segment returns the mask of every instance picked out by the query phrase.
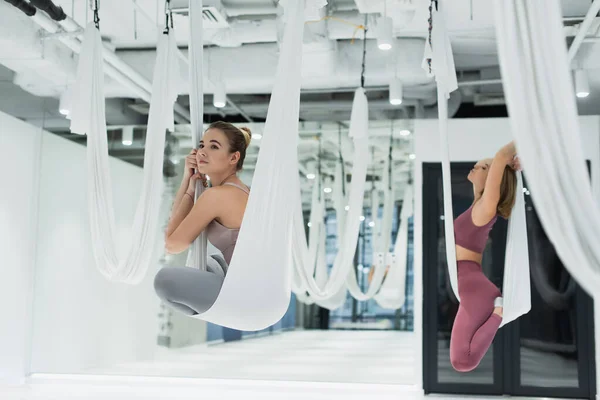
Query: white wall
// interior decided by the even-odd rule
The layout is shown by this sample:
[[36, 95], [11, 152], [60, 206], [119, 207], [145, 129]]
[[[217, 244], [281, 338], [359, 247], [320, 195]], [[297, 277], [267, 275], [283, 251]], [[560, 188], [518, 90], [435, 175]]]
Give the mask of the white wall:
[[[438, 120], [415, 120], [414, 128], [415, 142], [415, 183], [414, 246], [415, 317], [415, 328], [419, 343], [419, 351], [422, 355], [422, 327], [423, 275], [422, 254], [423, 250], [422, 235], [423, 231], [422, 162], [439, 162], [441, 152], [439, 135]], [[449, 119], [448, 124], [448, 138], [451, 162], [476, 161], [483, 158], [492, 157], [505, 144], [512, 140], [512, 136], [508, 118], [488, 118], [484, 119]], [[591, 161], [592, 177], [596, 193], [600, 193], [600, 148], [599, 144], [600, 126], [600, 116], [581, 116], [579, 119], [582, 142], [585, 157]], [[600, 350], [600, 310], [596, 310], [596, 347]], [[596, 367], [600, 370], [600, 351], [597, 351]], [[600, 301], [596, 301], [596, 306], [600, 305]], [[417, 370], [422, 371], [421, 364]], [[416, 358], [422, 362], [422, 357]]]
[[[80, 372], [87, 368], [111, 365], [116, 362], [151, 358], [154, 352], [158, 327], [158, 299], [153, 290], [152, 284], [160, 256], [160, 232], [157, 232], [156, 262], [140, 285], [134, 286], [109, 282], [97, 271], [92, 253], [88, 219], [86, 148], [51, 134], [45, 134], [42, 139], [39, 211], [33, 321], [32, 359], [31, 372]], [[111, 158], [112, 183], [118, 234], [123, 243], [127, 242], [141, 186], [142, 169]]]
[[[145, 280], [138, 286], [109, 283], [96, 269], [91, 252], [87, 213], [86, 148], [42, 131], [8, 115], [0, 112], [0, 170], [2, 174], [2, 191], [0, 197], [0, 246], [2, 277], [0, 281], [0, 381], [18, 384], [29, 372], [82, 372], [87, 368], [107, 366], [116, 363], [150, 358], [154, 355], [158, 326], [158, 301], [151, 284], [159, 263], [152, 266]], [[121, 239], [127, 240], [141, 185], [142, 169], [111, 158], [110, 163], [113, 180], [113, 193], [116, 206], [117, 229]], [[156, 260], [162, 252], [162, 232], [157, 232]], [[165, 219], [167, 206], [162, 208]]]
[[31, 317], [31, 294], [33, 282], [33, 267], [35, 250], [33, 238], [36, 230], [36, 220], [40, 142], [41, 130], [0, 112], [0, 171], [2, 178], [0, 193], [0, 316], [0, 383], [19, 383], [28, 370], [29, 329]]

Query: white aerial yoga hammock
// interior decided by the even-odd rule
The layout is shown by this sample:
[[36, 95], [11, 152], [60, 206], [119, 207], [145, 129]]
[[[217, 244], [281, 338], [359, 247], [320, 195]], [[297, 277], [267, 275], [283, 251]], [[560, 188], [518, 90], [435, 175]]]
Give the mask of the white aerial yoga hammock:
[[[352, 172], [352, 181], [350, 185], [349, 208], [346, 218], [344, 233], [329, 279], [324, 288], [320, 288], [313, 276], [309, 275], [305, 266], [307, 262], [307, 247], [301, 208], [299, 175], [295, 174], [290, 191], [297, 194], [294, 202], [296, 210], [294, 217], [294, 260], [298, 277], [302, 280], [302, 284], [310, 295], [316, 301], [325, 301], [335, 297], [337, 304], [345, 299], [344, 286], [346, 278], [352, 267], [361, 221], [362, 207], [366, 178], [367, 166], [370, 159], [362, 154], [355, 154]], [[350, 126], [350, 135], [353, 139], [355, 149], [363, 149], [368, 147], [368, 103], [363, 88], [358, 88], [355, 93]]]
[[[317, 267], [317, 257], [320, 255], [319, 250], [324, 244], [325, 229], [324, 220], [325, 203], [324, 198], [321, 194], [321, 176], [318, 172], [315, 178], [315, 182], [312, 189], [311, 204], [309, 221], [310, 227], [308, 245], [308, 256], [306, 265], [303, 265], [299, 262], [294, 262], [294, 273], [292, 281], [292, 290], [296, 295], [298, 300], [306, 304], [312, 304], [315, 302], [306, 294], [306, 287], [302, 284], [302, 280], [296, 270], [299, 266], [307, 269], [307, 273], [311, 275], [320, 270], [322, 266]], [[321, 285], [320, 280], [316, 277], [317, 282]], [[328, 275], [325, 269], [325, 278]]]
[[[325, 252], [326, 236], [324, 221], [324, 215], [325, 207], [324, 198], [319, 207], [323, 212], [320, 221], [311, 220], [311, 231], [309, 239], [308, 253], [309, 255], [308, 262], [311, 263], [315, 258], [315, 268], [314, 272], [316, 285], [320, 288], [325, 287], [329, 278]], [[333, 185], [333, 201], [336, 212], [338, 243], [342, 243], [344, 234], [346, 215], [347, 213], [345, 209], [348, 199], [343, 190], [344, 186], [343, 181], [344, 177], [341, 158], [336, 165], [335, 175]], [[337, 293], [333, 293], [329, 298], [316, 301], [307, 294], [307, 283], [303, 284], [305, 296], [304, 299], [308, 299], [310, 304], [315, 303], [322, 307], [330, 310], [334, 310], [342, 306], [346, 299], [346, 295], [347, 291], [345, 286], [340, 287]], [[321, 223], [321, 231], [320, 236], [313, 239], [312, 232], [316, 223]], [[317, 243], [318, 249], [313, 249], [312, 239]], [[298, 267], [302, 265], [301, 261], [295, 262], [295, 266]], [[312, 206], [311, 216], [316, 206]]]
[[97, 268], [108, 280], [136, 285], [145, 277], [148, 267], [153, 261], [160, 227], [159, 220], [163, 186], [163, 159], [166, 129], [173, 129], [173, 107], [176, 97], [178, 63], [176, 42], [172, 33], [160, 35], [154, 72], [145, 151], [143, 184], [132, 227], [131, 241], [124, 259], [117, 254], [115, 221], [108, 153], [105, 109], [103, 59], [102, 53], [103, 47], [99, 31], [91, 21], [86, 28], [73, 93], [71, 120], [71, 132], [87, 135], [88, 208], [92, 248]]
[[[446, 250], [448, 269], [452, 288], [454, 293], [459, 301], [457, 267], [455, 247], [449, 153], [447, 125], [448, 116], [447, 103], [450, 93], [458, 88], [451, 46], [446, 29], [443, 8], [447, 3], [441, 2], [435, 2], [436, 6], [432, 5], [432, 23], [431, 44], [426, 41], [423, 67], [429, 71], [427, 60], [431, 60], [431, 72], [435, 76], [437, 84], [438, 110], [442, 155], [442, 167], [444, 202]], [[531, 300], [529, 266], [524, 198], [521, 173], [517, 172], [518, 182], [516, 200], [509, 223], [508, 230], [503, 285], [503, 313], [502, 326], [527, 313], [531, 307]]]
[[[597, 174], [598, 167], [592, 164], [594, 169], [592, 177], [594, 188], [590, 188], [589, 179], [580, 132], [575, 100], [564, 39], [561, 7], [558, 1], [533, 1], [498, 0], [494, 2], [500, 64], [511, 124], [528, 178], [535, 207], [547, 235], [567, 269], [588, 294], [594, 296], [596, 321], [600, 315], [600, 223], [599, 198], [593, 196], [600, 194], [600, 178]], [[600, 329], [596, 328], [596, 360], [600, 363]], [[595, 17], [598, 3], [594, 2], [585, 20]], [[596, 367], [597, 381], [600, 385], [600, 368]], [[600, 138], [596, 135], [596, 152], [600, 144]]]
[[393, 252], [387, 256], [385, 264], [391, 266], [379, 292], [373, 297], [380, 307], [388, 309], [398, 309], [404, 306], [406, 289], [407, 254], [408, 238], [408, 220], [413, 214], [413, 190], [411, 184], [405, 190], [400, 218], [400, 224]]
[[[197, 148], [200, 139], [203, 133], [203, 96], [204, 92], [203, 83], [203, 19], [202, 15], [203, 5], [203, 0], [189, 0], [189, 44], [188, 48], [189, 68], [188, 73], [191, 90], [189, 95], [192, 138], [193, 148]], [[207, 234], [205, 229], [194, 241], [191, 245], [188, 253], [187, 266], [199, 269], [205, 271], [207, 267], [208, 250], [207, 243]], [[204, 187], [199, 180], [196, 183], [195, 200], [203, 193]]]
[[[346, 279], [346, 286], [352, 297], [359, 301], [366, 301], [372, 299], [379, 291], [386, 276], [386, 261], [390, 246], [392, 227], [393, 205], [393, 188], [386, 188], [385, 193], [383, 214], [380, 223], [376, 223], [373, 228], [380, 232], [374, 232], [372, 241], [373, 243], [373, 259], [372, 268], [374, 268], [372, 279], [366, 292], [364, 294], [358, 284], [355, 268], [351, 269]], [[374, 195], [372, 207], [372, 220], [376, 222], [379, 206], [379, 198], [377, 190], [373, 190], [371, 195]], [[382, 181], [387, 183], [390, 178], [387, 166], [386, 164], [385, 172]]]
[[500, 64], [505, 81], [504, 86], [507, 95], [511, 126], [522, 158], [521, 162], [526, 168], [528, 180], [536, 210], [547, 234], [568, 270], [589, 294], [598, 293], [600, 286], [600, 213], [591, 189], [579, 129], [578, 117], [562, 30], [558, 25], [561, 13], [559, 4], [555, 1], [545, 1], [542, 9], [538, 1], [527, 2], [510, 0], [495, 1], [495, 6]]
[[[293, 187], [298, 175], [297, 144], [301, 72], [302, 40], [304, 25], [303, 0], [287, 0], [285, 13], [287, 20], [275, 81], [249, 197], [236, 245], [228, 271], [217, 299], [209, 310], [195, 317], [223, 326], [248, 331], [261, 330], [277, 322], [285, 313], [288, 307], [291, 293], [292, 253], [292, 226], [294, 209], [289, 206], [298, 202], [299, 186]], [[192, 91], [193, 95], [201, 97], [202, 93]], [[194, 261], [198, 266], [201, 260], [195, 257]], [[201, 41], [193, 45], [203, 46]], [[194, 33], [194, 42], [199, 37]], [[199, 29], [193, 25], [189, 29]]]

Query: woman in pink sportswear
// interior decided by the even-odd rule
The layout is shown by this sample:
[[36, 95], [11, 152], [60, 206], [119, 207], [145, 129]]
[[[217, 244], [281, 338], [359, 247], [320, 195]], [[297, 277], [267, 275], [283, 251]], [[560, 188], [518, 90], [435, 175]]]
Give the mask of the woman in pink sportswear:
[[507, 219], [510, 215], [515, 202], [517, 183], [515, 170], [520, 170], [514, 142], [511, 142], [498, 151], [494, 158], [478, 161], [467, 177], [473, 185], [474, 199], [472, 206], [454, 221], [454, 227], [458, 273], [458, 290], [461, 303], [453, 325], [450, 344], [450, 358], [453, 368], [460, 372], [467, 372], [476, 368], [489, 348], [502, 320], [502, 299], [500, 290], [483, 274], [481, 265], [482, 257], [489, 235], [498, 215]]

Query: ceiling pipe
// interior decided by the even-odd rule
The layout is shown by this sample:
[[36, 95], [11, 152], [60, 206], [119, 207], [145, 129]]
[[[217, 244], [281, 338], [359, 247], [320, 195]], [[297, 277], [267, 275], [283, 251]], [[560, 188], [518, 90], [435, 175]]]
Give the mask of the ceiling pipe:
[[502, 84], [502, 80], [500, 79], [488, 79], [486, 80], [461, 81], [459, 81], [458, 84], [459, 87], [472, 86], [480, 86], [489, 85]]
[[594, 20], [596, 16], [600, 10], [600, 0], [594, 0], [587, 13], [570, 47], [569, 46], [568, 54], [569, 64], [573, 61]]
[[[115, 54], [104, 48], [103, 50], [105, 73], [116, 81], [125, 86], [142, 99], [150, 104], [151, 100], [151, 83], [122, 61]], [[30, 18], [41, 27], [52, 34], [62, 31], [61, 26], [68, 32], [84, 29], [69, 17], [59, 23], [54, 21], [44, 13], [37, 13]], [[77, 54], [81, 53], [82, 44], [79, 40], [68, 36], [59, 36], [58, 39], [69, 48]], [[176, 118], [176, 122], [190, 122], [190, 112], [180, 105], [175, 104]]]

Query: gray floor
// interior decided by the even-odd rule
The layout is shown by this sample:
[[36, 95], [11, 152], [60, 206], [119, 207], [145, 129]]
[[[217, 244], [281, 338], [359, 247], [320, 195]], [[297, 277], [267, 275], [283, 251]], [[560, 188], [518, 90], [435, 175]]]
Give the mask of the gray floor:
[[[550, 387], [579, 387], [577, 360], [567, 359], [554, 353], [541, 351], [525, 347], [521, 347], [521, 384], [525, 386]], [[449, 349], [446, 340], [438, 340], [438, 346], [439, 356], [438, 360], [439, 376], [439, 382], [460, 383], [492, 384], [493, 349], [490, 349], [480, 364], [474, 371], [464, 374], [458, 373], [452, 369], [449, 360]]]
[[114, 366], [87, 371], [92, 374], [161, 376], [199, 378], [292, 381], [413, 385], [416, 380], [414, 335], [409, 332], [387, 331], [326, 331], [313, 330], [284, 332], [280, 334], [209, 346], [203, 345], [160, 352], [155, 360]]
[[[415, 337], [412, 333], [387, 331], [295, 331], [237, 342], [197, 346], [174, 350], [160, 350], [154, 360], [113, 366], [109, 368], [91, 370], [79, 375], [51, 375], [37, 374], [31, 377], [25, 386], [8, 388], [0, 386], [0, 400], [67, 400], [72, 399], [117, 400], [238, 399], [289, 399], [294, 400], [347, 399], [408, 400], [425, 398], [416, 383], [419, 371], [415, 351]], [[529, 364], [536, 370], [548, 360], [535, 353], [525, 352]], [[485, 399], [494, 397], [466, 396], [446, 396], [434, 395], [426, 398], [463, 399]], [[490, 359], [484, 363], [474, 377], [487, 375], [491, 369]], [[568, 380], [573, 378], [560, 371], [554, 371], [554, 377]]]

